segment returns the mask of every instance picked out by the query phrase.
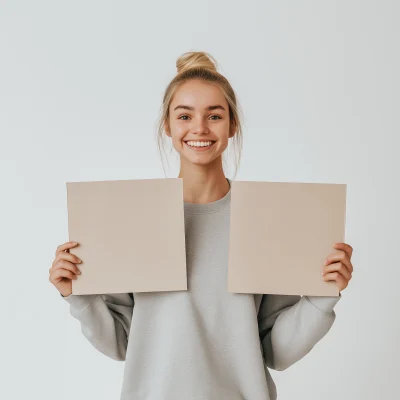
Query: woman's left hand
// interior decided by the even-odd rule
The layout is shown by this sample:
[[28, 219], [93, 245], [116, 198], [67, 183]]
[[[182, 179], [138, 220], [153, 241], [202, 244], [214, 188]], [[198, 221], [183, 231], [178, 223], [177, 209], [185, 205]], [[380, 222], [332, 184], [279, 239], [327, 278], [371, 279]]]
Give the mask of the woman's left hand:
[[323, 277], [325, 281], [335, 281], [340, 291], [341, 291], [347, 287], [351, 278], [352, 278], [353, 266], [350, 260], [353, 252], [353, 248], [349, 245], [345, 243], [335, 243], [333, 247], [339, 250], [338, 251], [330, 255], [326, 260], [324, 268], [324, 272], [322, 272]]

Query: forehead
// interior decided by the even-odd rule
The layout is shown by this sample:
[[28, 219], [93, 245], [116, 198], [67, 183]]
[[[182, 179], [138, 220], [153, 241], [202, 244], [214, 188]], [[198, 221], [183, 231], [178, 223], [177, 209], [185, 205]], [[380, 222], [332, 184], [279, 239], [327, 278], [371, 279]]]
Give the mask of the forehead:
[[173, 111], [174, 106], [180, 104], [188, 105], [200, 109], [208, 107], [209, 105], [220, 104], [227, 107], [227, 102], [221, 90], [214, 84], [198, 80], [192, 80], [181, 84], [175, 92], [170, 105], [170, 106]]

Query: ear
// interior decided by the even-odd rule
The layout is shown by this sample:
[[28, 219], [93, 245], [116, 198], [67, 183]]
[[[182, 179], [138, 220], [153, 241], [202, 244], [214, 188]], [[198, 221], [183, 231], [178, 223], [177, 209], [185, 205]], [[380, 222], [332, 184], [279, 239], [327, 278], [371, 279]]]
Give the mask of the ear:
[[232, 120], [230, 128], [229, 138], [232, 138], [235, 134], [236, 129], [236, 125]]
[[171, 137], [170, 128], [168, 122], [165, 122], [164, 125], [164, 129], [167, 136]]

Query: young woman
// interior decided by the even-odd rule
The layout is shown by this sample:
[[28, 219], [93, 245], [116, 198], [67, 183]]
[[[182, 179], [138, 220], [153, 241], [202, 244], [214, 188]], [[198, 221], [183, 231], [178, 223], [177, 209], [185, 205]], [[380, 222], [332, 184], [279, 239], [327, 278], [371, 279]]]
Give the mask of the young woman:
[[[238, 105], [234, 91], [225, 77], [218, 73], [212, 57], [204, 52], [189, 52], [180, 57], [177, 62], [178, 73], [166, 89], [158, 134], [161, 143], [164, 138], [171, 141], [180, 158], [179, 177], [183, 179], [188, 291], [82, 295], [72, 295], [72, 280], [78, 277], [80, 260], [68, 251], [78, 244], [69, 242], [59, 245], [50, 272], [50, 281], [70, 305], [70, 314], [80, 321], [83, 334], [95, 348], [114, 360], [126, 360], [121, 400], [275, 400], [277, 396], [276, 388], [268, 369], [283, 371], [305, 356], [326, 334], [334, 322], [336, 315], [333, 309], [340, 297], [319, 297], [307, 296], [228, 293], [227, 288], [228, 244], [231, 193], [230, 188], [231, 180], [224, 176], [222, 157], [230, 139], [240, 149], [241, 129]], [[341, 291], [347, 287], [353, 268], [351, 263], [352, 247], [344, 243], [334, 245], [336, 251], [326, 257], [324, 281], [334, 280]]]

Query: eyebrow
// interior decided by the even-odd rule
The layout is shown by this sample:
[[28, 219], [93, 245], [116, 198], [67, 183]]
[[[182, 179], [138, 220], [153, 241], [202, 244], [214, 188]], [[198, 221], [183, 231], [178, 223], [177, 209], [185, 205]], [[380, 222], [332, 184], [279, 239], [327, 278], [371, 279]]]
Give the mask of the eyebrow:
[[[174, 108], [174, 111], [178, 109], [184, 109], [193, 111], [194, 109], [194, 107], [186, 105], [179, 105]], [[225, 108], [221, 105], [213, 105], [206, 108], [206, 109], [211, 111], [216, 109], [220, 109], [225, 111]]]

